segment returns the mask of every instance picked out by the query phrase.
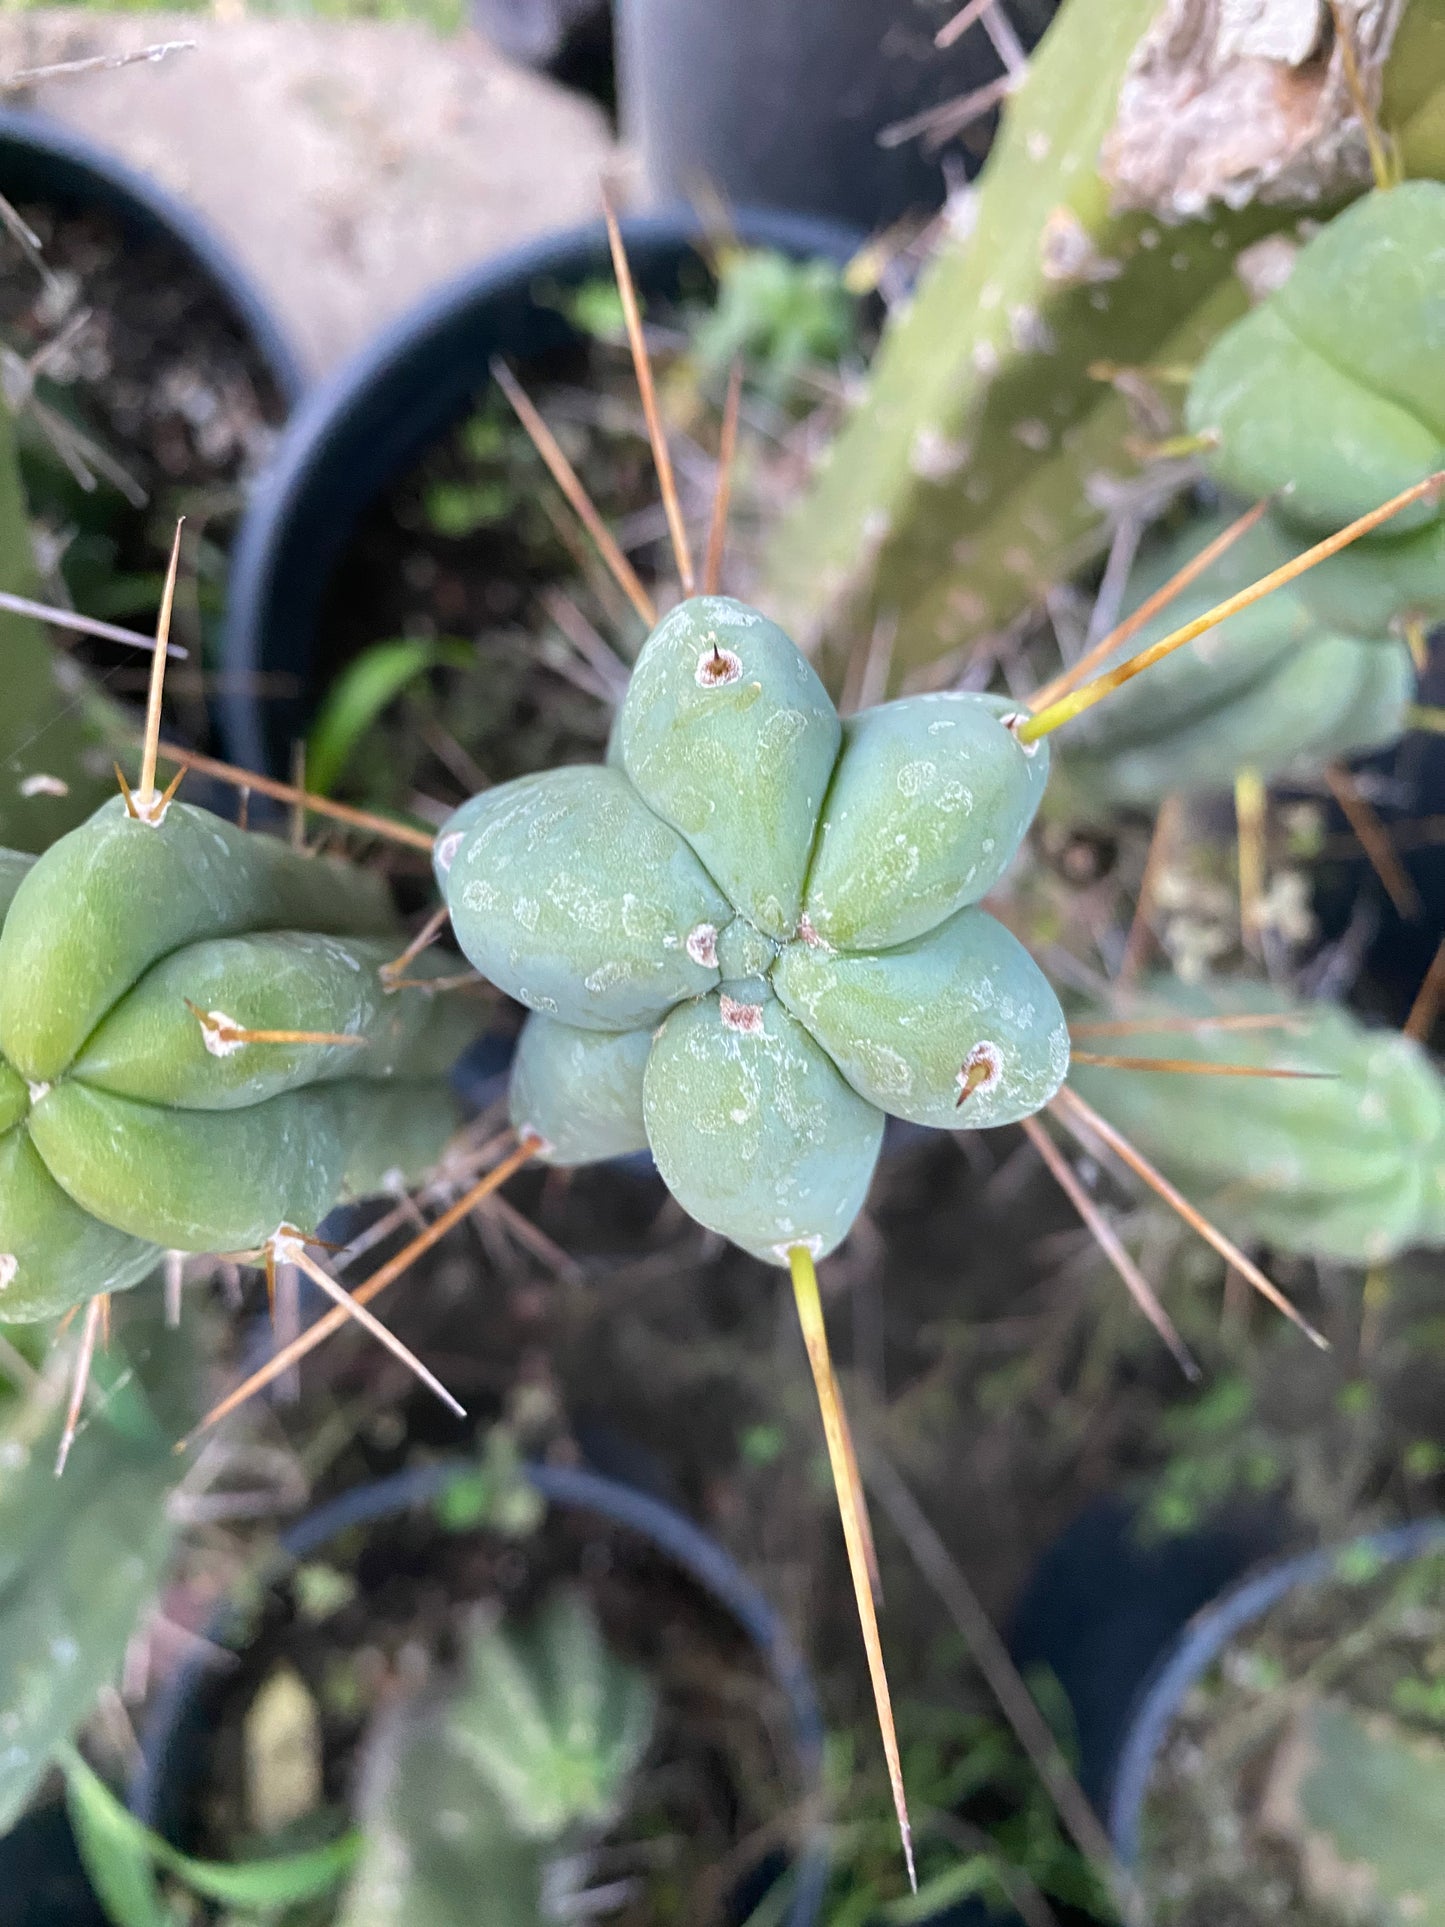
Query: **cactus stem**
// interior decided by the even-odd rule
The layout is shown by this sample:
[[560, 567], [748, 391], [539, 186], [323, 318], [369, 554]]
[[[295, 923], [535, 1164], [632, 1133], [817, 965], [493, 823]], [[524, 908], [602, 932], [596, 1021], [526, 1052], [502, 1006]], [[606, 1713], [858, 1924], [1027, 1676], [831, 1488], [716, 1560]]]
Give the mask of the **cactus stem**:
[[912, 1892], [918, 1891], [911, 1828], [891, 1700], [874, 1599], [870, 1569], [871, 1532], [856, 1461], [829, 1350], [825, 1322], [812, 1254], [805, 1245], [792, 1245], [787, 1254], [802, 1331], [817, 1394], [837, 1498], [902, 1845]]
[[1065, 671], [1027, 699], [1027, 706], [1035, 712], [1047, 707], [1081, 683], [1104, 660], [1169, 605], [1207, 569], [1258, 523], [1270, 506], [1268, 498], [1253, 505], [1196, 554], [1125, 619], [1116, 625]]
[[632, 566], [608, 528], [576, 472], [541, 415], [506, 363], [494, 356], [490, 365], [492, 376], [502, 390], [555, 482], [587, 531], [612, 576], [649, 628], [656, 624], [656, 608]]
[[742, 362], [734, 358], [730, 371], [721, 427], [717, 479], [702, 580], [702, 593], [707, 596], [719, 593], [725, 549], [742, 390]]
[[1248, 1282], [1322, 1351], [1330, 1349], [1329, 1344], [1246, 1254], [1196, 1209], [1129, 1140], [1066, 1084], [1050, 1101], [1049, 1108], [1074, 1136], [1086, 1142], [1090, 1133], [1103, 1141], [1192, 1229], [1242, 1274]]
[[693, 566], [669, 451], [658, 405], [634, 282], [616, 217], [607, 194], [603, 193], [603, 208], [612, 259], [641, 401], [683, 596], [688, 598], [696, 592]]
[[1157, 1296], [1109, 1222], [1038, 1119], [1032, 1116], [1022, 1119], [1023, 1128], [1044, 1163], [1115, 1270], [1189, 1382], [1199, 1383], [1203, 1374]]
[[294, 1264], [332, 1299], [345, 1316], [356, 1322], [404, 1364], [408, 1370], [459, 1418], [466, 1418], [465, 1409], [438, 1378], [386, 1327], [318, 1263], [309, 1256], [299, 1235], [284, 1227], [272, 1241], [272, 1248], [288, 1262]]
[[80, 1417], [88, 1386], [97, 1340], [104, 1320], [108, 1316], [109, 1294], [98, 1294], [87, 1306], [75, 1365], [66, 1417], [57, 1453], [55, 1477], [62, 1476], [79, 1427]]
[[444, 930], [449, 920], [449, 910], [442, 904], [427, 920], [422, 927], [399, 955], [380, 967], [379, 974], [388, 989], [393, 987], [393, 980], [405, 971], [406, 967], [434, 943]]
[[371, 1040], [360, 1034], [281, 1029], [248, 1029], [221, 1011], [204, 1011], [187, 997], [181, 999], [201, 1027], [207, 1052], [218, 1057], [228, 1056], [244, 1046], [255, 1044], [365, 1047]]
[[1416, 920], [1422, 913], [1423, 907], [1415, 884], [1396, 852], [1386, 827], [1362, 793], [1354, 776], [1342, 764], [1325, 765], [1323, 774], [1330, 791], [1396, 910], [1405, 920]]
[[164, 758], [247, 792], [252, 791], [285, 803], [303, 802], [308, 813], [327, 817], [370, 835], [431, 853], [435, 839], [431, 833], [417, 827], [310, 792], [300, 793], [294, 785], [241, 769], [168, 742], [160, 744], [160, 753]]
[[1179, 794], [1163, 798], [1151, 834], [1132, 918], [1118, 972], [1118, 982], [1127, 985], [1137, 976], [1153, 937], [1152, 919], [1159, 883], [1173, 851], [1184, 802]]
[[1035, 742], [1067, 723], [1159, 660], [1351, 545], [1415, 502], [1439, 493], [1445, 485], [1445, 471], [1439, 469], [1215, 606], [1107, 673], [1053, 701], [1016, 726], [1015, 734], [1022, 743]]
[[[386, 1262], [349, 1296], [351, 1306], [368, 1304], [413, 1265], [419, 1257], [504, 1183], [539, 1150], [542, 1141], [535, 1133], [527, 1132], [509, 1154], [394, 1257]], [[313, 1323], [223, 1399], [175, 1446], [182, 1453], [204, 1432], [297, 1363], [308, 1352], [347, 1322], [348, 1311], [338, 1305]]]
[[1442, 938], [1414, 1000], [1404, 1027], [1404, 1034], [1423, 1044], [1427, 1043], [1433, 1031], [1442, 1003], [1445, 999], [1445, 938]]
[[1311, 1071], [1237, 1064], [1220, 1064], [1190, 1059], [1173, 1059], [1075, 1051], [1070, 1052], [1072, 1061], [1106, 1068], [1174, 1074], [1333, 1081], [1339, 1073]]
[[155, 827], [163, 820], [168, 801], [157, 794], [155, 784], [161, 725], [161, 714], [170, 630], [179, 565], [181, 541], [185, 518], [177, 519], [159, 613], [148, 694], [140, 777], [136, 797], [136, 809], [142, 820]]
[[1267, 820], [1268, 800], [1265, 786], [1257, 771], [1242, 768], [1235, 775], [1234, 792], [1238, 857], [1237, 862], [1241, 933], [1245, 948], [1258, 955], [1262, 941], [1267, 874]]

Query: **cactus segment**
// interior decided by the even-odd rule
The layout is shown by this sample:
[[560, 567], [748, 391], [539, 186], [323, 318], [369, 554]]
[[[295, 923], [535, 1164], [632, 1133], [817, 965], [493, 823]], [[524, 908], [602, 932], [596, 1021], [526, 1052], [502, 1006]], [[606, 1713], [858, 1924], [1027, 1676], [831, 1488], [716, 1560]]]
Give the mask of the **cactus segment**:
[[1190, 1196], [1226, 1195], [1232, 1218], [1252, 1235], [1286, 1251], [1352, 1264], [1379, 1263], [1414, 1245], [1445, 1245], [1445, 1080], [1425, 1050], [1408, 1037], [1370, 1029], [1341, 1007], [1299, 1004], [1263, 986], [1238, 983], [1189, 990], [1177, 985], [1151, 985], [1148, 997], [1163, 1012], [1196, 1016], [1277, 1012], [1298, 1026], [1264, 1031], [1131, 1032], [1131, 1053], [1324, 1073], [1314, 1080], [1194, 1077], [1076, 1065], [1070, 1081]]
[[1348, 1917], [1372, 1927], [1445, 1927], [1445, 1869], [1440, 1852], [1439, 1819], [1445, 1807], [1445, 1747], [1435, 1735], [1411, 1731], [1384, 1713], [1364, 1714], [1338, 1699], [1311, 1699], [1280, 1748], [1267, 1789], [1265, 1816], [1269, 1831], [1297, 1848], [1306, 1898], [1332, 1919], [1341, 1900], [1348, 1900]]
[[21, 882], [33, 864], [34, 858], [24, 853], [0, 848], [0, 927], [2, 927], [10, 906]]
[[803, 903], [808, 926], [826, 944], [849, 949], [877, 950], [917, 938], [986, 894], [1010, 865], [1042, 799], [1049, 766], [1046, 749], [1027, 750], [999, 720], [1019, 707], [1005, 697], [944, 693], [901, 699], [866, 711], [845, 723], [843, 746], [825, 803]]
[[717, 960], [724, 984], [768, 976], [779, 954], [779, 945], [762, 933], [743, 916], [738, 916], [719, 933], [717, 944]]
[[148, 1276], [162, 1257], [157, 1243], [134, 1238], [86, 1213], [56, 1183], [23, 1128], [12, 1128], [0, 1137], [0, 1323], [21, 1324], [49, 1320], [100, 1293], [125, 1290]]
[[[70, 1073], [94, 1088], [143, 1101], [186, 1109], [219, 1110], [249, 1106], [307, 1084], [344, 1079], [443, 1076], [475, 1030], [466, 1008], [414, 988], [389, 993], [380, 970], [396, 953], [395, 938], [380, 942], [291, 931], [205, 941], [187, 946], [156, 963], [106, 1014], [74, 1060]], [[219, 1023], [203, 1024], [196, 1012], [247, 1030], [290, 1030], [360, 1038], [360, 1044], [228, 1044], [229, 1031]], [[411, 976], [441, 975], [446, 964], [431, 953], [415, 960]]]
[[691, 1216], [771, 1264], [786, 1266], [788, 1245], [806, 1244], [820, 1257], [840, 1243], [861, 1208], [881, 1144], [884, 1115], [852, 1090], [817, 1043], [774, 997], [750, 1003], [723, 993], [680, 1006], [666, 1019], [649, 1057], [644, 1084], [644, 1112], [649, 1140], [664, 1182]]
[[519, 1132], [532, 1131], [543, 1140], [542, 1160], [562, 1166], [582, 1164], [647, 1149], [647, 1134], [643, 1112], [643, 1079], [653, 1035], [647, 1030], [613, 1033], [582, 1030], [533, 1013], [523, 1026], [513, 1064], [510, 1094], [511, 1119]]
[[1031, 957], [1005, 927], [981, 910], [969, 908], [923, 936], [880, 955], [840, 954], [798, 943], [787, 947], [773, 976], [778, 997], [828, 1054], [855, 1091], [881, 1110], [924, 1126], [946, 1129], [981, 1128], [1009, 1123], [1039, 1111], [1063, 1082], [1069, 1066], [1069, 1033], [1056, 997]]
[[345, 1112], [351, 1086], [325, 1086], [286, 1092], [243, 1110], [184, 1112], [111, 1095], [67, 1079], [32, 1105], [28, 1123], [30, 1140], [59, 1186], [84, 1210], [112, 1226], [167, 1247], [194, 1252], [237, 1252], [259, 1248], [284, 1222], [309, 1231], [317, 1226], [340, 1195], [347, 1159]]
[[[1445, 353], [1445, 185], [1421, 180], [1370, 194], [1326, 224], [1301, 250], [1287, 282], [1221, 336], [1194, 375], [1185, 412], [1190, 430], [1219, 437], [1208, 466], [1227, 486], [1244, 495], [1281, 494], [1279, 514], [1314, 533], [1327, 534], [1445, 465], [1445, 389], [1440, 372]], [[1402, 512], [1390, 526], [1396, 538], [1441, 517], [1441, 504], [1425, 500]]]
[[118, 796], [50, 848], [21, 882], [0, 935], [0, 1051], [29, 1079], [50, 1083], [66, 1069], [107, 1011], [159, 959], [188, 942], [249, 931], [297, 928], [339, 935], [382, 935], [393, 926], [382, 880], [358, 870], [297, 854], [275, 839], [249, 835], [200, 808], [172, 802], [159, 825], [132, 819]]
[[342, 1111], [345, 1158], [340, 1191], [353, 1202], [381, 1195], [396, 1195], [421, 1183], [436, 1170], [448, 1144], [462, 1122], [460, 1110], [449, 1088], [437, 1078], [398, 1078], [383, 1084], [355, 1081], [330, 1087]]
[[[381, 879], [311, 858], [177, 802], [154, 824], [132, 818], [116, 798], [31, 865], [0, 855], [0, 878], [11, 893], [0, 942], [0, 1323], [38, 1320], [139, 1281], [162, 1251], [237, 1252], [259, 1249], [285, 1224], [309, 1235], [343, 1195], [361, 1197], [417, 1181], [440, 1157], [458, 1115], [441, 1076], [476, 1031], [476, 1007], [411, 987], [389, 990], [384, 970], [399, 948]], [[446, 974], [445, 959], [423, 955], [412, 970], [417, 978]], [[333, 1041], [289, 1041], [296, 1032]]]
[[490, 1625], [475, 1635], [468, 1653], [468, 1687], [450, 1709], [451, 1742], [500, 1802], [512, 1831], [538, 1843], [561, 1840], [575, 1827], [598, 1832], [616, 1821], [625, 1790], [649, 1743], [655, 1718], [655, 1698], [647, 1678], [609, 1654], [592, 1610], [582, 1595], [565, 1588], [554, 1593], [524, 1637]]
[[795, 931], [818, 817], [840, 742], [839, 718], [815, 672], [784, 632], [748, 606], [727, 597], [705, 596], [681, 602], [653, 631], [637, 661], [618, 724], [622, 765], [640, 797], [685, 838], [737, 909], [767, 935], [783, 941]]
[[436, 863], [458, 940], [473, 965], [517, 1001], [578, 1027], [621, 1031], [656, 1023], [679, 998], [702, 994], [718, 982], [716, 966], [699, 961], [698, 931], [713, 934], [733, 913], [682, 837], [648, 808], [620, 771], [574, 766], [523, 778], [484, 793], [442, 829]]
[[183, 1469], [159, 1420], [142, 1395], [137, 1376], [151, 1386], [162, 1376], [189, 1391], [188, 1354], [179, 1335], [155, 1333], [144, 1358], [128, 1343], [114, 1384], [75, 1443], [63, 1480], [54, 1476], [57, 1424], [35, 1439], [18, 1436], [4, 1440], [5, 1477], [0, 1486], [0, 1726], [0, 1835], [12, 1828], [58, 1752], [88, 1717], [101, 1690], [115, 1681], [142, 1616], [161, 1583], [174, 1535], [165, 1504]]
[[544, 1919], [565, 1917], [557, 1889], [567, 1883], [561, 1858], [584, 1847], [617, 1819], [651, 1737], [655, 1718], [654, 1692], [646, 1677], [608, 1652], [590, 1607], [581, 1596], [564, 1589], [550, 1596], [534, 1624], [519, 1631], [483, 1624], [467, 1641], [465, 1676], [448, 1692], [444, 1685], [387, 1715], [369, 1742], [363, 1789], [364, 1856], [342, 1910], [340, 1927], [539, 1927]]

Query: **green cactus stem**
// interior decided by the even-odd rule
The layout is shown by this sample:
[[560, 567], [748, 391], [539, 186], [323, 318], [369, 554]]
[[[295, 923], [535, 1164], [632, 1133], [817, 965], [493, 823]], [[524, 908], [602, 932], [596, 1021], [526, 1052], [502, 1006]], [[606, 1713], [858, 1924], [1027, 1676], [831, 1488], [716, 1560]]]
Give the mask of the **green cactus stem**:
[[[890, 324], [873, 365], [869, 395], [834, 443], [808, 492], [776, 531], [763, 564], [765, 605], [811, 650], [819, 638], [843, 645], [883, 620], [897, 624], [892, 665], [897, 676], [1008, 625], [1104, 546], [1109, 516], [1142, 472], [1127, 450], [1138, 424], [1106, 371], [1191, 368], [1248, 306], [1237, 263], [1248, 248], [1359, 192], [1348, 169], [1284, 172], [1260, 195], [1260, 181], [1207, 180], [1208, 130], [1180, 121], [1143, 143], [1152, 155], [1173, 137], [1177, 162], [1148, 194], [1128, 180], [1123, 131], [1150, 73], [1176, 56], [1159, 45], [1160, 0], [1065, 0], [1010, 102], [978, 187], [972, 229], [944, 237], [908, 306]], [[1438, 90], [1445, 63], [1445, 31], [1432, 31], [1439, 0], [1418, 0], [1383, 73], [1388, 124], [1408, 168], [1438, 173], [1443, 153]], [[1319, 85], [1320, 63], [1278, 69], [1279, 95]], [[1237, 115], [1247, 119], [1259, 98], [1242, 95]], [[1181, 101], [1207, 90], [1178, 85]], [[1137, 64], [1152, 29], [1150, 61]]]
[[[1323, 629], [1309, 602], [1309, 574], [1242, 610], [1081, 716], [1060, 739], [1060, 786], [1088, 801], [1153, 807], [1166, 796], [1228, 789], [1239, 771], [1251, 770], [1264, 777], [1316, 775], [1324, 764], [1384, 748], [1404, 734], [1416, 683], [1408, 645], [1395, 636], [1363, 637]], [[1106, 670], [1249, 585], [1293, 552], [1279, 529], [1263, 524], [1251, 530], [1100, 666]], [[1191, 520], [1175, 536], [1156, 545], [1132, 573], [1121, 613], [1131, 614], [1225, 528], [1231, 518], [1224, 514]]]
[[542, 1927], [552, 1872], [562, 1852], [574, 1853], [616, 1823], [651, 1737], [656, 1707], [649, 1680], [609, 1652], [590, 1606], [581, 1595], [564, 1589], [551, 1596], [532, 1625], [519, 1632], [489, 1624], [478, 1628], [467, 1641], [464, 1676], [450, 1692], [438, 1688], [386, 1720], [372, 1743], [363, 1794], [366, 1850], [342, 1912], [342, 1927]]
[[165, 1504], [183, 1469], [172, 1451], [171, 1421], [182, 1412], [189, 1417], [190, 1355], [182, 1335], [145, 1325], [123, 1327], [117, 1358], [96, 1361], [104, 1395], [74, 1445], [63, 1480], [54, 1475], [59, 1416], [32, 1435], [28, 1413], [4, 1445], [5, 1471], [0, 1486], [0, 1706], [0, 1834], [10, 1829], [52, 1762], [88, 1716], [100, 1691], [115, 1680], [142, 1615], [158, 1588], [174, 1539]]
[[[1380, 1263], [1411, 1247], [1445, 1245], [1445, 1079], [1425, 1049], [1410, 1038], [1368, 1027], [1343, 1008], [1299, 1003], [1267, 987], [1242, 983], [1191, 988], [1160, 982], [1146, 988], [1137, 1031], [1131, 1030], [1126, 1049], [1132, 1055], [1305, 1072], [1304, 1078], [1246, 1078], [1184, 1075], [1074, 1063], [1070, 1084], [1205, 1209], [1214, 1194], [1227, 1201], [1231, 1222], [1284, 1251], [1352, 1264]], [[1280, 1028], [1210, 1027], [1208, 1019], [1278, 1015]], [[1172, 1026], [1180, 1015], [1200, 1019], [1200, 1028], [1182, 1031]], [[1167, 1028], [1149, 1030], [1150, 1010], [1172, 1021]]]
[[0, 1319], [15, 1323], [51, 1317], [88, 1298], [138, 1283], [164, 1249], [204, 1252], [256, 1251], [287, 1225], [310, 1233], [336, 1202], [415, 1181], [434, 1165], [456, 1120], [443, 1076], [476, 1027], [468, 1006], [427, 992], [424, 981], [445, 967], [424, 956], [411, 972], [420, 985], [393, 990], [384, 970], [401, 945], [383, 883], [367, 873], [309, 857], [177, 801], [152, 822], [115, 797], [33, 863], [0, 862], [8, 904], [0, 934]]

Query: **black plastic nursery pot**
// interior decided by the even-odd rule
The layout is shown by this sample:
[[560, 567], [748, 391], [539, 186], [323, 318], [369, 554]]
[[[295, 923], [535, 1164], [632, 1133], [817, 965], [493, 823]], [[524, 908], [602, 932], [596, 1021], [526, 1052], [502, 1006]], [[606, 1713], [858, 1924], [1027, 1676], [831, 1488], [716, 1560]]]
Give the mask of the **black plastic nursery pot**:
[[[418, 305], [309, 396], [292, 421], [243, 521], [233, 561], [224, 649], [229, 688], [220, 708], [229, 758], [246, 767], [281, 774], [322, 693], [317, 657], [317, 620], [337, 564], [367, 512], [428, 448], [464, 417], [490, 383], [494, 357], [513, 363], [525, 384], [530, 365], [581, 340], [558, 306], [558, 295], [611, 274], [605, 230], [601, 223], [567, 231], [480, 264]], [[643, 300], [675, 298], [702, 267], [703, 229], [695, 217], [685, 213], [629, 218], [622, 232]], [[773, 248], [796, 259], [847, 260], [860, 237], [833, 224], [804, 217], [742, 211], [732, 216], [732, 228], [744, 245]], [[298, 677], [303, 691], [294, 701], [262, 703], [250, 692], [259, 674]]]
[[[762, 1594], [721, 1546], [692, 1521], [648, 1492], [585, 1468], [529, 1464], [524, 1473], [550, 1512], [620, 1530], [626, 1540], [676, 1574], [731, 1622], [776, 1691], [794, 1777], [818, 1816], [791, 1865], [763, 1864], [731, 1903], [735, 1917], [742, 1922], [777, 1880], [787, 1879], [787, 1903], [781, 1927], [813, 1927], [819, 1919], [830, 1868], [829, 1844], [821, 1825], [824, 1729], [813, 1680], [783, 1625]], [[216, 1654], [235, 1654], [243, 1668], [271, 1587], [343, 1538], [387, 1528], [433, 1509], [475, 1464], [452, 1459], [402, 1471], [378, 1482], [355, 1488], [309, 1514], [281, 1535], [275, 1559], [257, 1581], [254, 1576], [217, 1610], [200, 1644], [167, 1683], [143, 1735], [143, 1760], [130, 1792], [131, 1809], [147, 1824], [183, 1847], [191, 1843], [195, 1817], [212, 1783], [218, 1715], [234, 1673]]]
[[1187, 1696], [1229, 1645], [1290, 1596], [1327, 1582], [1356, 1554], [1381, 1568], [1445, 1549], [1445, 1519], [1426, 1520], [1291, 1557], [1280, 1557], [1288, 1525], [1277, 1511], [1256, 1511], [1163, 1541], [1140, 1541], [1130, 1509], [1112, 1499], [1094, 1506], [1070, 1527], [1040, 1563], [1017, 1611], [1010, 1647], [1021, 1668], [1046, 1667], [1063, 1688], [1074, 1717], [1080, 1783], [1104, 1821], [1123, 1865], [1136, 1867], [1141, 1852], [1141, 1823], [1156, 1768]]
[[0, 110], [0, 192], [11, 202], [45, 201], [67, 210], [97, 208], [115, 217], [129, 234], [142, 241], [161, 237], [182, 253], [211, 286], [251, 344], [287, 406], [296, 404], [307, 384], [307, 377], [288, 338], [256, 284], [204, 219], [165, 188], [108, 150], [45, 116], [21, 110]]
[[[960, 8], [953, 0], [816, 0], [790, 5], [777, 0], [616, 0], [619, 90], [624, 128], [641, 155], [650, 187], [659, 197], [681, 199], [709, 190], [742, 204], [803, 209], [871, 229], [942, 205], [948, 182], [937, 151], [901, 127], [920, 113], [999, 82], [1005, 70], [985, 28], [977, 24], [944, 50], [933, 37]], [[1017, 0], [1005, 11], [1025, 51], [1037, 41], [1053, 11], [1053, 0]], [[960, 169], [979, 165], [990, 115], [985, 102], [964, 146], [951, 148]]]

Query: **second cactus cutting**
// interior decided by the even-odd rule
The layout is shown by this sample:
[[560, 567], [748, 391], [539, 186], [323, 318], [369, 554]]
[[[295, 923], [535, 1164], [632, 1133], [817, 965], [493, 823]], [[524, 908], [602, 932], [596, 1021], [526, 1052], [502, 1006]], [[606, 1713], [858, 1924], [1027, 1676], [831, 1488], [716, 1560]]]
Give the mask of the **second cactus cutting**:
[[529, 1009], [512, 1085], [513, 1122], [543, 1140], [542, 1158], [570, 1166], [650, 1147], [669, 1189], [694, 1219], [780, 1266], [799, 1245], [817, 1257], [835, 1249], [861, 1210], [888, 1115], [946, 1129], [1004, 1124], [1039, 1111], [1063, 1081], [1070, 1060], [1067, 1027], [1055, 994], [1022, 944], [977, 905], [1011, 861], [1044, 793], [1048, 746], [1026, 747], [1005, 723], [1011, 705], [996, 697], [949, 693], [900, 699], [841, 722], [816, 673], [781, 629], [734, 599], [703, 595], [678, 604], [655, 628], [638, 660], [605, 768], [568, 768], [502, 785], [463, 807], [439, 835], [434, 862], [460, 944], [478, 969]]

